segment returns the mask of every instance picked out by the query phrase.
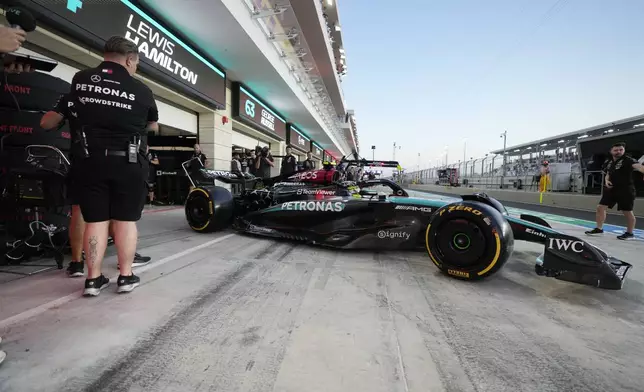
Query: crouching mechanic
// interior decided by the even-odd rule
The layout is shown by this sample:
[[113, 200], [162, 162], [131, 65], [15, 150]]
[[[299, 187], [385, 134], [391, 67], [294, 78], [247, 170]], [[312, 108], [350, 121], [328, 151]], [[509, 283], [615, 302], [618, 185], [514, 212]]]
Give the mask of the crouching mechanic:
[[[71, 249], [72, 259], [67, 269], [67, 274], [71, 277], [79, 277], [84, 276], [83, 238], [85, 227], [85, 223], [80, 209], [77, 192], [75, 189], [74, 169], [75, 163], [83, 154], [79, 138], [76, 132], [71, 132], [71, 145], [69, 159], [71, 164], [70, 171], [67, 178], [67, 191], [68, 197], [72, 205], [71, 221], [69, 233], [69, 238]], [[69, 112], [74, 112], [73, 103], [69, 100], [69, 96], [65, 95], [60, 98], [53, 109], [43, 115], [40, 124], [41, 128], [48, 130], [61, 126], [64, 121], [74, 121], [74, 116]], [[151, 258], [135, 253], [132, 266], [135, 267], [146, 265], [150, 262]], [[113, 239], [113, 226], [110, 226], [110, 235]]]
[[79, 205], [86, 224], [83, 240], [88, 269], [84, 292], [85, 296], [96, 296], [111, 283], [102, 273], [101, 267], [108, 240], [109, 226], [113, 224], [113, 236], [118, 256], [120, 274], [117, 280], [118, 292], [129, 292], [139, 285], [140, 279], [131, 272], [137, 241], [137, 230], [136, 223], [141, 217], [147, 191], [146, 183], [149, 166], [144, 154], [146, 148], [144, 135], [150, 130], [158, 131], [158, 110], [151, 90], [133, 77], [138, 67], [139, 57], [137, 46], [125, 38], [116, 36], [106, 41], [104, 48], [104, 61], [95, 68], [80, 71], [73, 77], [69, 99], [73, 104], [71, 127], [73, 133], [78, 131], [83, 154], [75, 163], [74, 177], [75, 183], [74, 190], [79, 198]]

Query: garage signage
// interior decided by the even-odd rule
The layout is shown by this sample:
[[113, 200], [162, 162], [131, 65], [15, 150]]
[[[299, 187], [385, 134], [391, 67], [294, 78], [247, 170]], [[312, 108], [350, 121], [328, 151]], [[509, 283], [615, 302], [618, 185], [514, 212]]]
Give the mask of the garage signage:
[[37, 14], [39, 20], [45, 20], [76, 38], [89, 43], [96, 49], [102, 49], [104, 42], [112, 36], [123, 36], [137, 45], [140, 56], [140, 67], [143, 72], [203, 101], [219, 107], [225, 107], [226, 98], [225, 73], [168, 30], [137, 6], [128, 0], [102, 1], [89, 1], [75, 0], [71, 1], [25, 0], [25, 5]]
[[324, 158], [324, 150], [314, 142], [311, 142], [311, 151], [313, 156], [317, 158], [322, 159]]
[[257, 98], [248, 90], [239, 84], [237, 84], [233, 87], [234, 91], [233, 99], [237, 102], [233, 109], [233, 115], [248, 124], [282, 140], [286, 139], [287, 127], [285, 119], [278, 114]]
[[301, 152], [306, 153], [311, 150], [311, 140], [295, 127], [289, 123], [288, 130], [288, 134], [289, 136], [288, 141], [291, 146]]

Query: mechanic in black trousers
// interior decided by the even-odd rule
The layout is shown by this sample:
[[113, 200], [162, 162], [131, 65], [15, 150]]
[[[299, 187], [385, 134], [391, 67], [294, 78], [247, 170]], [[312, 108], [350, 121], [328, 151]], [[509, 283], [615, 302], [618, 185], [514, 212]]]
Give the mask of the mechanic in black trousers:
[[[77, 132], [71, 132], [71, 144], [69, 158], [71, 166], [67, 178], [67, 195], [72, 207], [71, 212], [71, 219], [69, 231], [69, 238], [71, 249], [72, 259], [67, 269], [68, 276], [73, 277], [79, 277], [84, 276], [83, 238], [85, 227], [85, 223], [80, 209], [78, 192], [75, 187], [78, 180], [75, 177], [75, 162], [82, 159], [83, 151]], [[65, 95], [60, 97], [53, 110], [44, 114], [40, 123], [41, 128], [48, 130], [61, 126], [65, 120], [70, 121], [70, 129], [74, 129], [75, 110], [74, 103], [70, 101], [70, 95]], [[151, 258], [135, 253], [133, 263], [133, 267], [143, 266], [149, 263]], [[113, 236], [113, 227], [110, 225], [110, 235]]]
[[633, 178], [633, 172], [634, 170], [644, 173], [644, 166], [634, 159], [625, 155], [625, 143], [620, 142], [613, 145], [611, 149], [611, 156], [604, 164], [603, 170], [605, 178], [602, 196], [596, 211], [596, 229], [584, 232], [588, 235], [598, 235], [603, 234], [603, 224], [606, 218], [607, 209], [611, 209], [617, 204], [618, 210], [622, 212], [627, 219], [627, 229], [625, 233], [617, 237], [619, 240], [628, 240], [634, 238], [633, 230], [635, 226], [636, 220], [633, 210], [636, 193]]
[[286, 150], [286, 155], [282, 158], [281, 169], [280, 175], [289, 175], [297, 171], [297, 160], [292, 153], [292, 147], [287, 145]]
[[138, 48], [135, 44], [123, 37], [116, 36], [109, 39], [104, 45], [104, 61], [95, 68], [80, 71], [73, 77], [70, 99], [76, 109], [72, 132], [80, 132], [80, 139], [83, 149], [83, 156], [75, 174], [81, 211], [86, 222], [84, 237], [84, 248], [88, 266], [88, 276], [86, 280], [84, 294], [88, 296], [96, 296], [111, 283], [101, 272], [101, 266], [107, 245], [109, 226], [113, 225], [120, 272], [117, 282], [119, 292], [129, 292], [139, 285], [140, 279], [131, 272], [137, 241], [137, 230], [136, 223], [141, 217], [147, 191], [146, 182], [150, 166], [145, 157], [147, 131], [158, 131], [158, 110], [151, 90], [141, 82], [133, 78], [139, 62]]

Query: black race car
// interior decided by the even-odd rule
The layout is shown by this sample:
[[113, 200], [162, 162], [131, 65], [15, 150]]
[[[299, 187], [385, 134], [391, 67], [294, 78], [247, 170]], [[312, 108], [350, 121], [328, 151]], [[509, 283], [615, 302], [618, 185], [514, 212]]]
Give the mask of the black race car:
[[[401, 250], [425, 250], [436, 267], [449, 276], [466, 280], [479, 280], [494, 274], [507, 262], [513, 250], [515, 239], [544, 244], [544, 253], [536, 259], [535, 272], [539, 275], [609, 289], [621, 289], [625, 278], [632, 265], [608, 255], [598, 248], [580, 239], [554, 230], [542, 219], [531, 215], [511, 216], [500, 202], [482, 193], [464, 196], [457, 202], [434, 199], [410, 197], [400, 185], [388, 179], [361, 180], [361, 168], [365, 166], [398, 167], [398, 162], [343, 160], [336, 168], [329, 165], [320, 170], [298, 172], [290, 176], [261, 179], [247, 174], [203, 169], [199, 162], [192, 160], [184, 163], [184, 169], [194, 187], [187, 198], [185, 209], [188, 222], [192, 229], [201, 233], [231, 227], [237, 231], [268, 237], [291, 239], [340, 249]], [[216, 180], [228, 185], [232, 190], [216, 185]]]

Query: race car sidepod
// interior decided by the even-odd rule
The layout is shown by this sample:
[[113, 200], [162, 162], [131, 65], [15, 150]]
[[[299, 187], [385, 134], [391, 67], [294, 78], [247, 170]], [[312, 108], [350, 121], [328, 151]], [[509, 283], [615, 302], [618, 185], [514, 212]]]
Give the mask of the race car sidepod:
[[185, 205], [185, 210], [186, 218], [190, 226], [194, 231], [201, 232], [210, 232], [223, 229], [230, 225], [232, 221], [234, 209], [234, 202], [232, 194], [225, 188], [213, 185], [196, 187], [192, 190], [187, 197]]
[[600, 249], [576, 237], [560, 233], [548, 233], [546, 240], [544, 254], [537, 259], [535, 271], [538, 275], [552, 277], [560, 280], [592, 286], [606, 289], [619, 290], [623, 287], [624, 281], [632, 265], [608, 255]]

